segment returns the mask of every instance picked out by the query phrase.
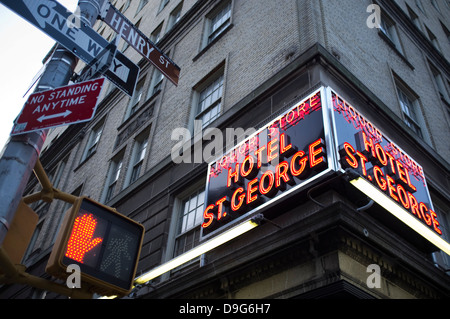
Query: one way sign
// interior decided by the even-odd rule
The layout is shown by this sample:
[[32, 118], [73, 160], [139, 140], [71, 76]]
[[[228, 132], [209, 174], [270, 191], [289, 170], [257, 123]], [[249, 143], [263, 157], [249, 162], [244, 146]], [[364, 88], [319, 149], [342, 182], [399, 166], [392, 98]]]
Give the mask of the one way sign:
[[[74, 15], [63, 6], [54, 0], [0, 0], [0, 2], [54, 39], [89, 65], [97, 56], [101, 52], [108, 46], [109, 42], [91, 28], [81, 23], [77, 24], [70, 21]], [[127, 94], [132, 96], [139, 74], [139, 67], [118, 51], [117, 52], [109, 68], [103, 75]]]

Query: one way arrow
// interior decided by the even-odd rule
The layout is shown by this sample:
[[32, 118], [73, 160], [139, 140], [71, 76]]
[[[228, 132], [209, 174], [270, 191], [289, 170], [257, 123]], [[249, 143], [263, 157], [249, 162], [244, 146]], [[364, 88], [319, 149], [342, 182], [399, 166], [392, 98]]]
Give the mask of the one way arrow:
[[71, 111], [67, 110], [64, 112], [46, 116], [47, 115], [43, 115], [36, 120], [40, 122], [42, 123], [45, 120], [51, 119], [59, 117], [66, 117], [72, 113]]
[[[19, 15], [44, 32], [58, 42], [68, 50], [72, 52], [87, 64], [91, 64], [96, 57], [108, 46], [109, 42], [105, 39], [92, 28], [82, 23], [73, 23], [73, 19], [78, 17], [69, 11], [56, 0], [0, 0], [0, 3], [4, 5]], [[132, 97], [140, 71], [139, 66], [134, 63], [118, 50], [117, 50], [112, 63], [121, 67], [104, 69], [104, 76], [112, 82], [125, 93]]]
[[36, 23], [35, 25], [50, 35], [67, 48], [72, 51], [87, 63], [90, 63], [100, 51], [102, 49], [102, 45], [100, 44], [86, 33], [88, 29], [80, 26], [79, 28], [74, 24], [70, 22], [70, 17], [72, 16], [68, 10], [53, 0], [40, 0], [38, 1], [22, 0], [29, 13], [27, 15], [30, 19], [34, 19]]
[[56, 3], [48, 0], [40, 0], [42, 1], [37, 3], [35, 2], [29, 1], [25, 1], [23, 2], [29, 11], [30, 13], [42, 29], [45, 29], [46, 25], [47, 20], [49, 20], [50, 13], [54, 11], [55, 9]]

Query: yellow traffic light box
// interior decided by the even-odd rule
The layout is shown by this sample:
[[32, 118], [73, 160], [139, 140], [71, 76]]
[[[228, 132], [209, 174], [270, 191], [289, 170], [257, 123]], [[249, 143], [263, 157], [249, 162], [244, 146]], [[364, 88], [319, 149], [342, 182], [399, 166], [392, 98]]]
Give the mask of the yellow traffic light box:
[[58, 278], [65, 279], [71, 274], [66, 271], [68, 266], [74, 264], [80, 266], [82, 285], [87, 284], [91, 286], [90, 290], [105, 296], [115, 295], [122, 296], [127, 294], [131, 291], [144, 235], [144, 227], [140, 224], [121, 214], [109, 207], [105, 206], [86, 197], [79, 197], [67, 212], [52, 251], [46, 268], [46, 272]]
[[21, 200], [19, 204], [10, 227], [6, 235], [2, 246], [13, 264], [20, 264], [33, 235], [38, 221], [38, 215], [27, 205]]

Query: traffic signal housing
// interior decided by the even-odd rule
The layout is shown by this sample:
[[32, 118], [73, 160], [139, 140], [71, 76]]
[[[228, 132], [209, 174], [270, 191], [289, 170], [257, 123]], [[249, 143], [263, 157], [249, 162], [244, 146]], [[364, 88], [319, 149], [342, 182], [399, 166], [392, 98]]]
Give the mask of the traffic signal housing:
[[123, 296], [128, 294], [132, 288], [144, 235], [144, 227], [140, 224], [110, 208], [86, 197], [79, 197], [71, 208], [67, 211], [56, 241], [48, 261], [46, 272], [60, 279], [65, 279], [72, 273], [67, 273], [67, 267], [74, 264], [80, 266], [81, 276], [81, 285], [86, 284], [90, 285], [90, 291], [106, 296]]
[[27, 205], [26, 205], [22, 199], [19, 204], [9, 229], [4, 239], [2, 246], [13, 264], [21, 264], [23, 257], [30, 242], [38, 222], [38, 215]]

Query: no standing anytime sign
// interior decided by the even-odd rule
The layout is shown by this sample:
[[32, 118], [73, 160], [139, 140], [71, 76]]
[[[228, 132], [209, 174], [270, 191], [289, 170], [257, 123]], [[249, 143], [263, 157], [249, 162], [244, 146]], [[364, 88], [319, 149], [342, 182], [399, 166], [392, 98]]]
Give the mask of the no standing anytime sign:
[[16, 135], [38, 130], [46, 129], [63, 125], [72, 124], [88, 121], [94, 116], [97, 105], [97, 101], [101, 91], [104, 82], [104, 78], [101, 78], [63, 87], [52, 90], [31, 94], [14, 124], [11, 135]]

